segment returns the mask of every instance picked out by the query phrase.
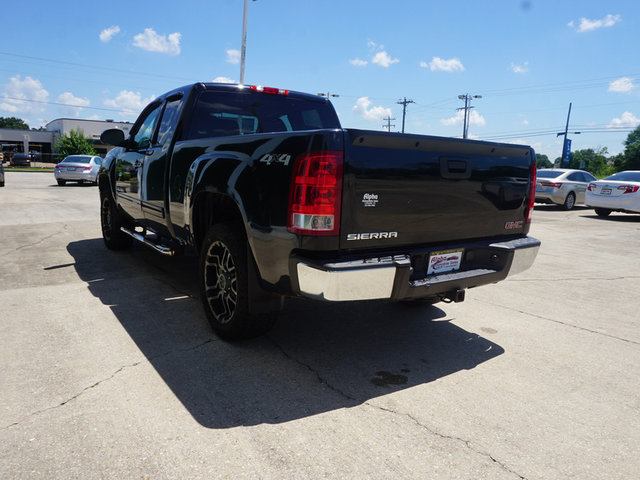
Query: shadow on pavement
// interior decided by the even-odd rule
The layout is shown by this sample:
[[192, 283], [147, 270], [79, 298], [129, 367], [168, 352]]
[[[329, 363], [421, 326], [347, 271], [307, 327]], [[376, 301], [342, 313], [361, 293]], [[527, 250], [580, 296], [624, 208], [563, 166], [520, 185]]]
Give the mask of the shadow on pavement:
[[112, 252], [105, 249], [101, 238], [70, 243], [67, 248], [74, 259], [77, 273], [97, 298], [111, 309], [117, 319], [171, 390], [198, 422], [208, 428], [225, 428], [266, 423], [280, 423], [358, 405], [380, 396], [430, 382], [462, 370], [471, 369], [503, 353], [501, 346], [444, 320], [445, 312], [434, 306], [408, 306], [379, 302], [333, 304], [300, 299], [287, 300], [276, 327], [265, 337], [238, 343], [224, 343], [212, 333], [201, 307], [198, 295], [195, 257], [162, 257], [137, 244], [128, 252]]

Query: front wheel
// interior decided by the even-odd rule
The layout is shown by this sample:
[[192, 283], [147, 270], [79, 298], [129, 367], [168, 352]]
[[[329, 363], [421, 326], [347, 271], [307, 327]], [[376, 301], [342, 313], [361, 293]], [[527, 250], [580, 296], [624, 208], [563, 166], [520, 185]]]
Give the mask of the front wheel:
[[109, 193], [101, 191], [101, 226], [104, 242], [107, 248], [114, 250], [124, 250], [131, 246], [133, 239], [128, 235], [121, 231], [120, 227], [124, 225], [121, 212], [118, 209]]
[[276, 313], [251, 314], [249, 302], [249, 277], [250, 273], [246, 243], [238, 230], [224, 224], [217, 224], [210, 229], [204, 239], [201, 251], [199, 274], [202, 302], [208, 319], [216, 334], [226, 340], [237, 340], [255, 337], [267, 332], [273, 325], [276, 319]]
[[612, 212], [610, 209], [596, 208], [594, 209], [596, 214], [601, 217], [606, 217]]

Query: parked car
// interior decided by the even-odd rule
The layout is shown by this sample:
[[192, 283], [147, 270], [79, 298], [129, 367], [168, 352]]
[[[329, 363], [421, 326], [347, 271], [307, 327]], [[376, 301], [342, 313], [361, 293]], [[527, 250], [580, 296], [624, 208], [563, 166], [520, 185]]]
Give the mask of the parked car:
[[630, 170], [617, 173], [603, 179], [590, 183], [586, 192], [585, 205], [595, 208], [595, 213], [599, 216], [607, 216], [613, 211], [628, 213], [640, 213], [640, 171], [636, 170]]
[[30, 166], [30, 158], [29, 154], [19, 153], [14, 153], [11, 158], [10, 163], [11, 166]]
[[85, 182], [89, 182], [96, 183], [99, 170], [102, 160], [100, 156], [86, 155], [71, 155], [66, 157], [58, 164], [54, 168], [54, 175], [57, 181], [58, 185], [63, 186], [68, 181], [75, 181], [81, 184]]
[[578, 203], [584, 203], [586, 190], [589, 184], [597, 179], [594, 176], [585, 171], [573, 169], [540, 169], [537, 173], [537, 177], [535, 199], [536, 203], [554, 204], [563, 206], [565, 210], [570, 210]]

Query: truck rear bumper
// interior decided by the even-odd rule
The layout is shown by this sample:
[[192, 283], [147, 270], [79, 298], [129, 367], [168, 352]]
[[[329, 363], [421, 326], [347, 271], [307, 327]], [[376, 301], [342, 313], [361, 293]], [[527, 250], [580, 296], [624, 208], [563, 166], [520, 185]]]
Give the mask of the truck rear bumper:
[[[329, 301], [346, 301], [380, 299], [396, 300], [429, 297], [445, 297], [451, 292], [497, 282], [532, 267], [541, 243], [531, 236], [503, 242], [480, 242], [462, 245], [449, 245], [430, 250], [417, 250], [410, 253], [332, 261], [318, 261], [295, 256], [292, 260], [292, 272], [297, 279], [298, 291], [302, 296]], [[444, 250], [463, 250], [463, 259], [459, 270], [430, 275], [423, 271], [426, 261], [431, 253]]]

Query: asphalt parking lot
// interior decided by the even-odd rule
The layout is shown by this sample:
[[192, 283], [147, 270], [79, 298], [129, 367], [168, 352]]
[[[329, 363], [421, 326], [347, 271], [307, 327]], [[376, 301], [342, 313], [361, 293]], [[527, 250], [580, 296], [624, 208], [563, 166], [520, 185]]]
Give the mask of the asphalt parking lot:
[[331, 304], [289, 299], [275, 329], [264, 338], [232, 345], [215, 338], [201, 310], [195, 280], [195, 261], [192, 257], [164, 258], [139, 245], [124, 254], [105, 250], [100, 236], [97, 187], [56, 184], [52, 174], [6, 172], [6, 187], [0, 189], [0, 387], [0, 479], [66, 478], [207, 478], [543, 479], [636, 479], [640, 470], [640, 301], [637, 285], [640, 279], [640, 215], [615, 214], [601, 219], [586, 207], [567, 212], [551, 206], [536, 207], [531, 234], [543, 241], [535, 267], [504, 282], [468, 291], [466, 302], [416, 308], [383, 303]]

